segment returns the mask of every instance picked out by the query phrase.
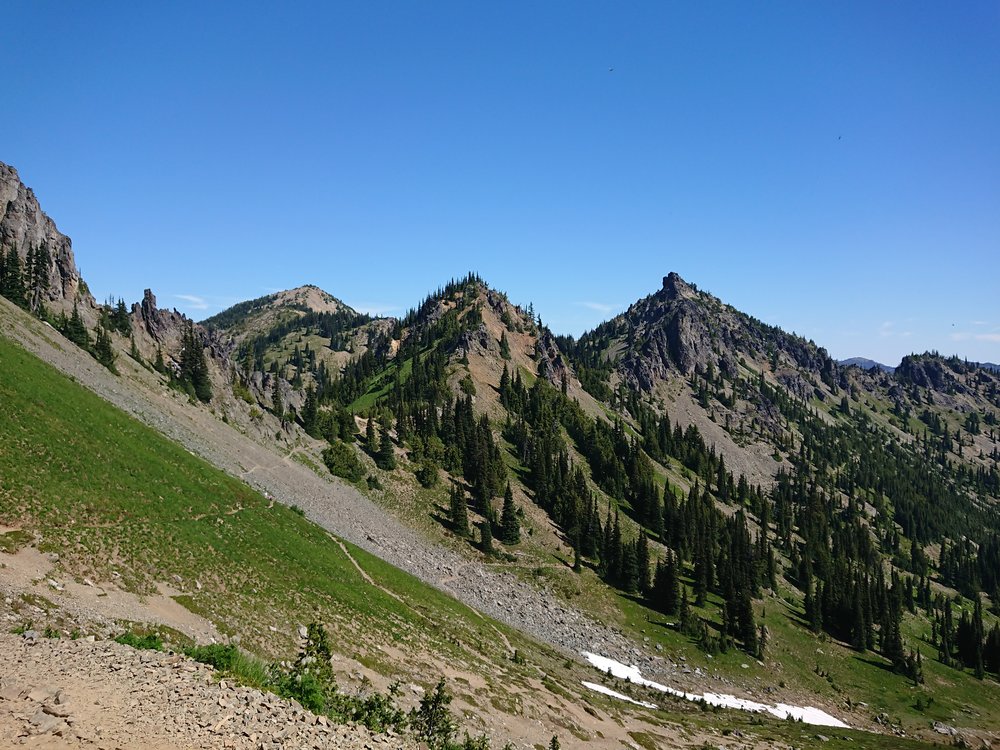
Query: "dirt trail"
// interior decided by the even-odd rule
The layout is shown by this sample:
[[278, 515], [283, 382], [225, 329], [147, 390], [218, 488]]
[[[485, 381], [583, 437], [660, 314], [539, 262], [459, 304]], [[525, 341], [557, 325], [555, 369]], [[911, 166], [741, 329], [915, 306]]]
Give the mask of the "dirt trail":
[[40, 597], [75, 617], [89, 622], [104, 623], [112, 629], [118, 621], [145, 622], [166, 625], [189, 636], [200, 644], [221, 641], [222, 637], [212, 622], [187, 610], [172, 598], [181, 592], [159, 582], [157, 595], [142, 597], [123, 590], [111, 583], [78, 582], [58, 575], [55, 570], [56, 564], [51, 558], [32, 547], [23, 547], [14, 554], [0, 553], [0, 590], [6, 598], [29, 597]]

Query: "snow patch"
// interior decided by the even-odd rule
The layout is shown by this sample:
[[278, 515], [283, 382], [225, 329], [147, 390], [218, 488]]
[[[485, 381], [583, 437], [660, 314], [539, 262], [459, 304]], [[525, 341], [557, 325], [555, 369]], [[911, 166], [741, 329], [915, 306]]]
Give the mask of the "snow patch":
[[654, 709], [658, 708], [655, 704], [643, 701], [636, 700], [630, 697], [599, 684], [583, 681], [582, 684], [587, 688], [593, 691], [646, 708]]
[[[628, 666], [612, 659], [589, 652], [581, 652], [585, 659], [594, 667], [617, 678], [626, 680], [667, 694], [684, 698], [691, 701], [704, 701], [710, 705], [762, 713], [768, 713], [780, 719], [793, 718], [809, 724], [841, 728], [849, 728], [847, 724], [820, 709], [813, 707], [802, 707], [785, 704], [769, 705], [727, 694], [711, 693], [695, 694], [682, 691], [644, 678], [637, 666]], [[590, 689], [609, 695], [636, 703], [633, 699], [616, 693], [601, 686], [595, 686], [591, 683], [583, 683]], [[647, 707], [654, 707], [650, 704], [643, 704]]]

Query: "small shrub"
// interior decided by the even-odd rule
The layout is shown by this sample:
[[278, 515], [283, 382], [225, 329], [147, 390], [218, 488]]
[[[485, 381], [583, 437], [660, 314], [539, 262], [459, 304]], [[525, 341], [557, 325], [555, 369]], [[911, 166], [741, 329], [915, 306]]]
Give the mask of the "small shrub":
[[324, 462], [331, 473], [352, 482], [357, 482], [365, 477], [365, 469], [351, 447], [340, 441], [334, 441], [322, 454]]
[[474, 396], [477, 391], [474, 382], [469, 374], [467, 374], [459, 381], [459, 386], [463, 393]]
[[235, 646], [220, 644], [210, 644], [202, 646], [196, 646], [185, 651], [186, 655], [195, 660], [209, 665], [220, 671], [231, 671], [234, 663], [239, 654], [238, 650]]
[[433, 691], [426, 694], [421, 699], [419, 707], [412, 709], [410, 716], [410, 722], [416, 736], [420, 740], [425, 742], [431, 750], [446, 750], [451, 744], [456, 731], [455, 723], [448, 707], [453, 698], [446, 688], [444, 678], [441, 678]]
[[439, 473], [438, 466], [433, 462], [429, 460], [424, 460], [416, 472], [416, 477], [422, 486], [429, 489], [437, 485], [439, 480]]
[[153, 633], [140, 635], [127, 631], [113, 638], [116, 642], [138, 649], [162, 651], [164, 645], [161, 636], [157, 633]]

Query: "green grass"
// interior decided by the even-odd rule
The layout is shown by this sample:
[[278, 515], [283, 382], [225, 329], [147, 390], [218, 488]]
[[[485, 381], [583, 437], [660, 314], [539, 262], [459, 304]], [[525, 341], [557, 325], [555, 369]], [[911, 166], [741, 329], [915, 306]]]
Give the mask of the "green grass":
[[142, 635], [127, 631], [115, 637], [114, 640], [119, 643], [136, 649], [153, 650], [162, 651], [164, 646], [164, 643], [161, 636], [157, 633], [147, 633]]
[[110, 581], [115, 570], [125, 586], [143, 594], [153, 592], [155, 581], [170, 581], [177, 575], [186, 583], [182, 604], [213, 621], [225, 633], [240, 633], [247, 645], [273, 653], [288, 653], [295, 624], [314, 620], [318, 611], [326, 621], [391, 642], [417, 643], [446, 655], [456, 653], [455, 639], [490, 644], [496, 636], [478, 617], [440, 592], [354, 548], [351, 554], [388, 593], [365, 582], [341, 548], [322, 529], [279, 503], [270, 508], [262, 496], [99, 399], [7, 340], [0, 338], [0, 524], [23, 527], [23, 532], [3, 535], [5, 548], [39, 535], [41, 547], [58, 551], [72, 574]]
[[374, 406], [376, 402], [387, 394], [392, 389], [396, 370], [399, 369], [399, 377], [401, 385], [408, 380], [412, 372], [413, 362], [411, 357], [400, 364], [394, 361], [390, 364], [369, 383], [368, 390], [348, 406], [346, 410], [356, 414], [365, 413]]
[[0, 552], [8, 553], [12, 553], [32, 542], [32, 533], [19, 529], [0, 534]]

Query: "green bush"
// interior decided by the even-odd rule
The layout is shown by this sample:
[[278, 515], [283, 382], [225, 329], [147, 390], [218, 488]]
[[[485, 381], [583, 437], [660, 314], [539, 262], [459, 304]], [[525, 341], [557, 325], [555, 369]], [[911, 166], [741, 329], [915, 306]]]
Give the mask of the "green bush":
[[322, 454], [324, 462], [331, 473], [352, 482], [357, 482], [365, 477], [365, 471], [363, 466], [352, 448], [341, 441], [334, 441]]
[[203, 646], [196, 646], [186, 650], [184, 654], [197, 661], [207, 664], [220, 671], [231, 672], [234, 664], [239, 656], [239, 652], [236, 646], [220, 644], [211, 644]]
[[433, 461], [424, 460], [416, 471], [416, 477], [422, 486], [429, 489], [437, 485], [439, 480], [439, 468]]
[[114, 638], [115, 642], [138, 649], [153, 650], [162, 651], [164, 645], [161, 636], [157, 633], [152, 633], [141, 635], [127, 631]]
[[444, 678], [441, 678], [433, 691], [424, 695], [419, 706], [411, 711], [410, 720], [415, 736], [433, 750], [446, 750], [451, 747], [456, 728], [453, 717], [448, 707], [453, 698], [446, 688]]

